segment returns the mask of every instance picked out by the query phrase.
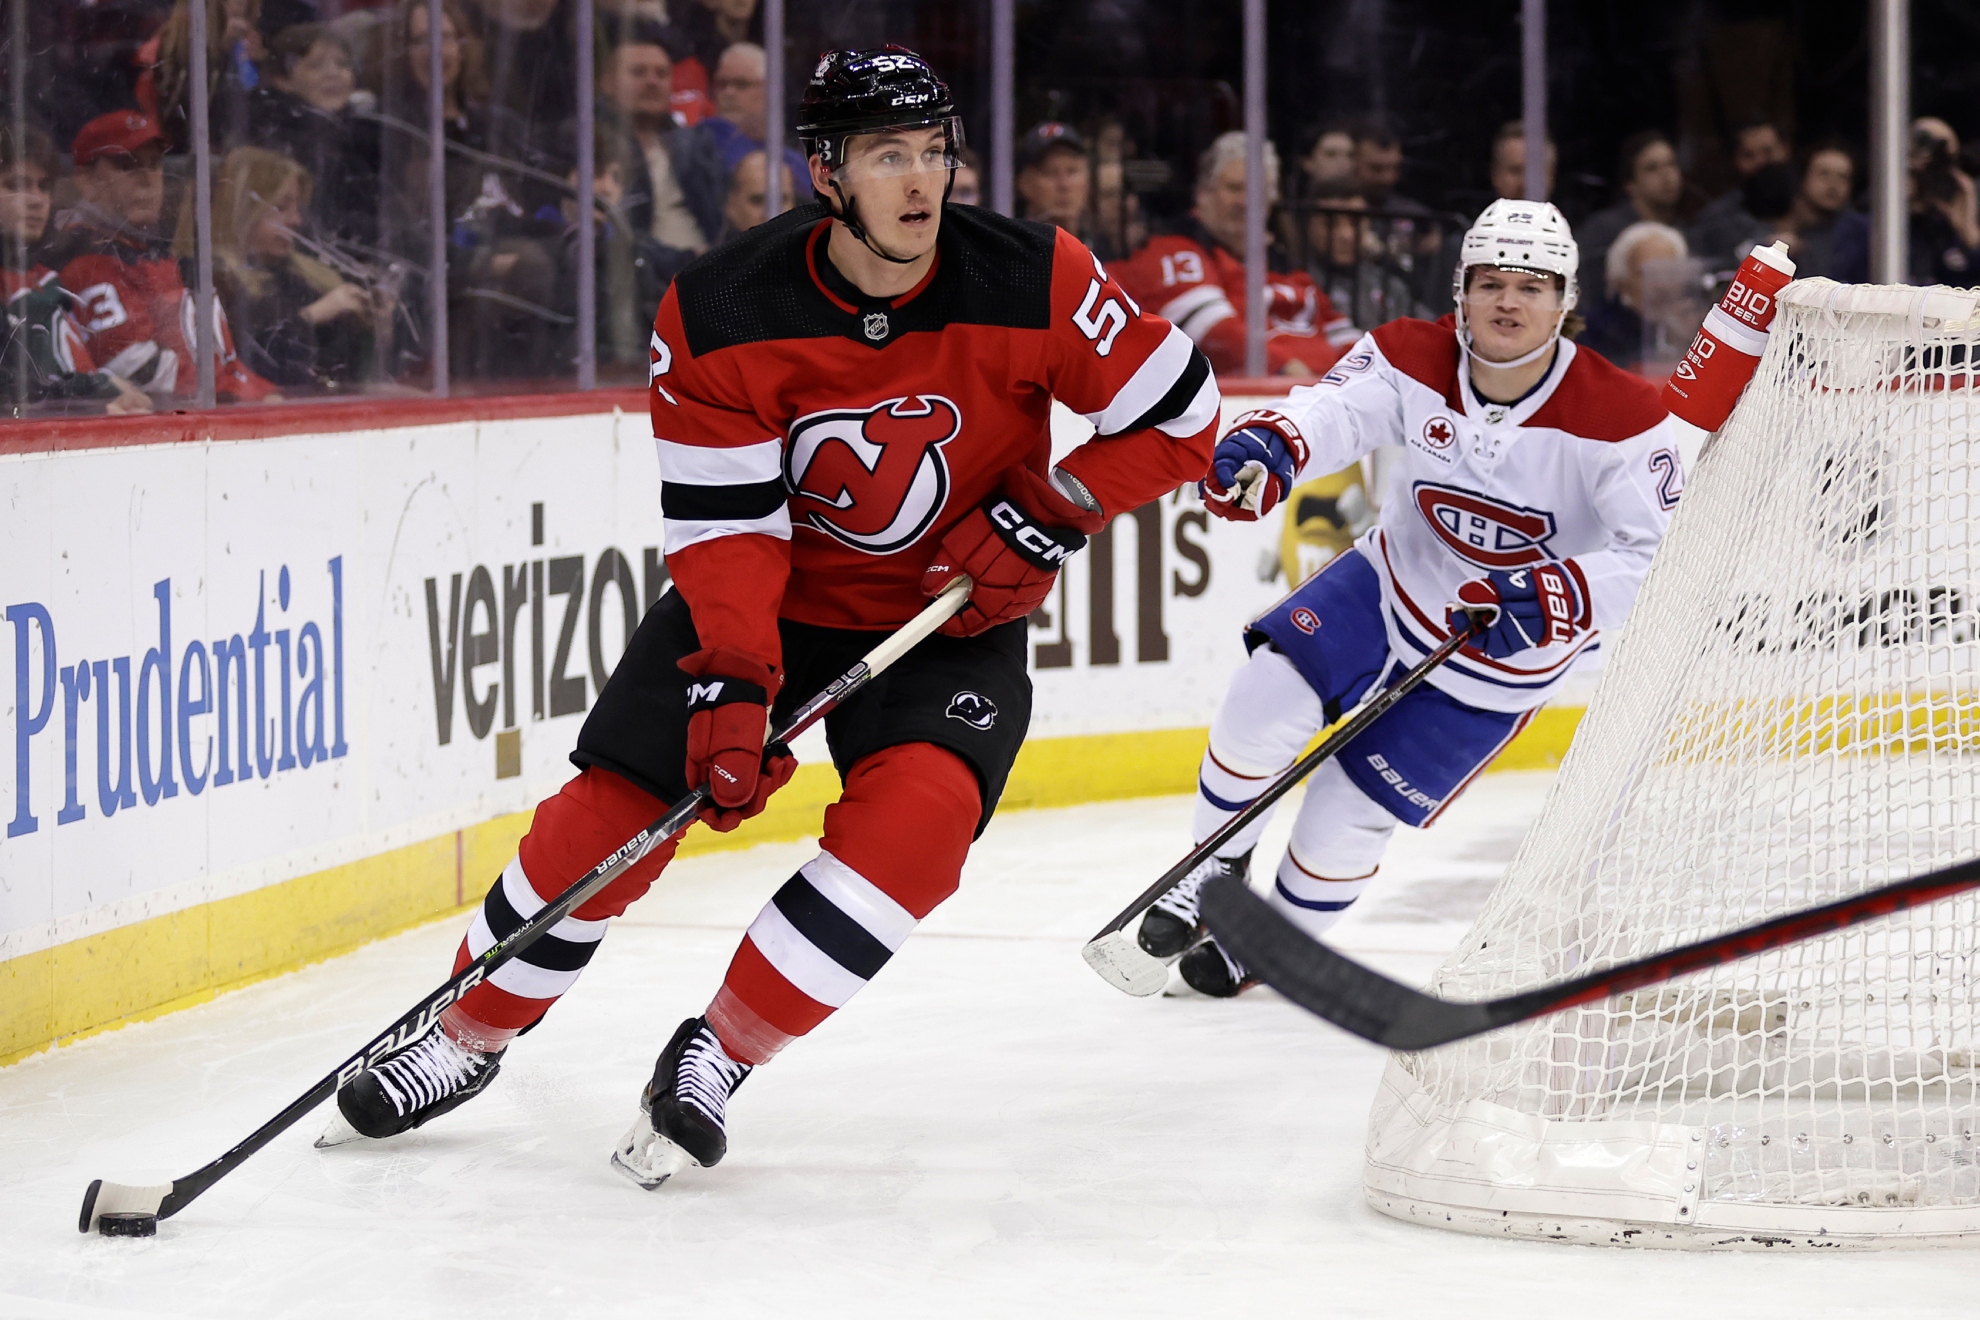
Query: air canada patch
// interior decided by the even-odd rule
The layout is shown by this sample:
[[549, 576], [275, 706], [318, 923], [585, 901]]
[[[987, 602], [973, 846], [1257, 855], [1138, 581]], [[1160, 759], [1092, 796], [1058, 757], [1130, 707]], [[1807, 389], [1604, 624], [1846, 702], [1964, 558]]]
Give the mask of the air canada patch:
[[994, 727], [998, 712], [996, 705], [988, 698], [978, 693], [965, 690], [955, 694], [946, 712], [947, 717], [956, 719], [978, 730], [988, 731]]

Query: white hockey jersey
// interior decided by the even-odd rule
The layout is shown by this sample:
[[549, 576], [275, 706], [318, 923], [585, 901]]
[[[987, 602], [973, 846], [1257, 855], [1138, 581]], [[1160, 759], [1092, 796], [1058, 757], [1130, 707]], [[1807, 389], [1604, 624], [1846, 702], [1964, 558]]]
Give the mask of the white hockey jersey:
[[1517, 713], [1542, 704], [1550, 687], [1625, 619], [1677, 501], [1683, 478], [1676, 436], [1654, 385], [1563, 339], [1548, 376], [1526, 397], [1511, 405], [1491, 404], [1474, 392], [1452, 321], [1397, 320], [1364, 335], [1317, 385], [1298, 388], [1269, 414], [1274, 425], [1294, 430], [1309, 452], [1300, 479], [1338, 471], [1383, 445], [1401, 445], [1404, 456], [1392, 466], [1379, 520], [1357, 542], [1381, 580], [1392, 653], [1412, 665], [1449, 635], [1444, 613], [1462, 581], [1550, 559], [1564, 561], [1581, 585], [1586, 610], [1572, 639], [1498, 660], [1467, 649], [1433, 673], [1428, 682], [1473, 707]]

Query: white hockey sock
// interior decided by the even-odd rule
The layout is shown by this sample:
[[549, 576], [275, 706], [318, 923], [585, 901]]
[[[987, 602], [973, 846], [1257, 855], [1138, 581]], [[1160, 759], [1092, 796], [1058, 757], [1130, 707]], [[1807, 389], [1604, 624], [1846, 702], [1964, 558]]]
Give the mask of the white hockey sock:
[[1371, 882], [1398, 821], [1353, 784], [1336, 761], [1327, 761], [1310, 778], [1285, 858], [1281, 861], [1269, 902], [1308, 934], [1317, 938], [1334, 925]]
[[[1325, 721], [1322, 701], [1283, 653], [1261, 645], [1234, 676], [1212, 724], [1209, 744], [1202, 762], [1193, 825], [1193, 838], [1202, 840], [1247, 805], [1294, 760]], [[1219, 850], [1220, 856], [1235, 857], [1253, 847], [1271, 817], [1269, 810]]]

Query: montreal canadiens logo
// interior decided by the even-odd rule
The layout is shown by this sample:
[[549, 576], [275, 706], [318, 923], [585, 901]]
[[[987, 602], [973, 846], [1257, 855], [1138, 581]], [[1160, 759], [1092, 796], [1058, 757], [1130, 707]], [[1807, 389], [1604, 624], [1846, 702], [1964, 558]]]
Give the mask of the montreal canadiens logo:
[[1306, 607], [1298, 607], [1293, 610], [1289, 617], [1291, 623], [1303, 633], [1309, 635], [1315, 634], [1321, 625], [1319, 618], [1312, 610]]
[[960, 433], [961, 420], [959, 408], [944, 396], [928, 395], [890, 399], [869, 408], [822, 411], [800, 418], [792, 425], [785, 457], [785, 481], [792, 494], [792, 510], [809, 525], [851, 547], [877, 556], [892, 553], [914, 542], [931, 527], [944, 506], [952, 484], [942, 448]]
[[1467, 561], [1489, 569], [1509, 570], [1555, 558], [1545, 544], [1556, 531], [1554, 516], [1546, 511], [1509, 505], [1472, 492], [1420, 482], [1414, 488], [1414, 500], [1425, 521], [1454, 552]]

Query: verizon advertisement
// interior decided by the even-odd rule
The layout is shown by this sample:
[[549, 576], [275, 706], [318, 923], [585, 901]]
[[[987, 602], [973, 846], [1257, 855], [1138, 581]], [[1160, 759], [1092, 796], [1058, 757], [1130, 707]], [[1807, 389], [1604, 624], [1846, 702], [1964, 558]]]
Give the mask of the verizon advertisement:
[[[0, 457], [0, 906], [0, 960], [396, 848], [532, 805], [571, 774], [567, 752], [644, 609], [668, 587], [659, 526], [660, 476], [646, 418], [613, 414]], [[1285, 589], [1269, 579], [1280, 529], [1213, 521], [1188, 490], [1118, 520], [1077, 560], [1034, 623], [1035, 737], [1204, 725], [1242, 653], [1241, 625]], [[1068, 450], [1089, 428], [1062, 413], [1056, 447]], [[825, 756], [817, 737], [798, 747], [805, 760]]]

